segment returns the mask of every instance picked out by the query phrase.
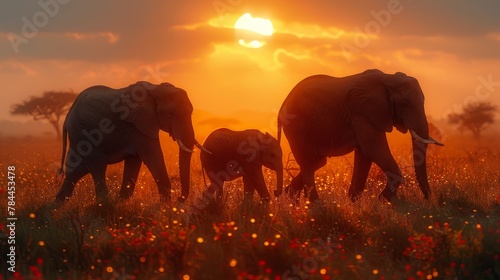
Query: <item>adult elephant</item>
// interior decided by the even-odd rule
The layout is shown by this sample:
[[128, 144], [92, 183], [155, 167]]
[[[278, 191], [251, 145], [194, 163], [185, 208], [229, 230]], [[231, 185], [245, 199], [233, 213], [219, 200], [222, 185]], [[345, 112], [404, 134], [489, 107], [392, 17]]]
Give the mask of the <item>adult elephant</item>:
[[354, 167], [349, 193], [352, 202], [356, 200], [362, 195], [372, 162], [378, 165], [386, 174], [387, 183], [379, 198], [383, 197], [390, 202], [396, 195], [397, 189], [403, 180], [402, 174], [390, 151], [386, 137], [386, 132], [391, 132], [395, 126], [402, 133], [411, 132], [416, 176], [420, 188], [427, 199], [431, 192], [429, 186], [426, 168], [426, 154], [427, 144], [443, 145], [430, 137], [424, 106], [424, 95], [417, 80], [402, 73], [386, 74], [378, 70], [368, 70], [362, 73], [340, 78], [323, 75], [311, 76], [297, 83], [283, 103], [279, 113], [278, 124], [278, 140], [280, 140], [282, 127], [289, 142], [291, 149], [300, 168], [300, 172], [287, 188], [291, 197], [299, 195], [304, 186], [311, 202], [318, 198], [314, 180], [314, 172], [327, 163], [327, 157], [343, 155], [355, 151]]
[[[159, 130], [167, 131], [179, 146], [179, 163], [182, 191], [179, 201], [185, 200], [189, 194], [190, 174], [190, 163], [193, 146], [196, 144], [201, 147], [195, 139], [191, 118], [193, 107], [185, 91], [168, 83], [157, 85], [146, 82], [138, 82], [125, 88], [115, 89], [104, 86], [90, 87], [79, 94], [69, 111], [63, 126], [63, 149], [61, 167], [58, 174], [62, 176], [64, 161], [66, 167], [65, 178], [56, 198], [56, 202], [61, 203], [71, 196], [75, 185], [83, 176], [89, 173], [92, 175], [95, 185], [97, 201], [106, 200], [108, 193], [105, 180], [106, 165], [125, 161], [120, 197], [128, 198], [132, 195], [141, 165], [143, 161], [152, 174], [159, 191], [161, 201], [169, 201], [171, 186], [159, 141]], [[67, 135], [70, 142], [66, 160]]]
[[235, 131], [225, 128], [221, 128], [213, 132], [208, 136], [203, 145], [205, 149], [211, 151], [211, 154], [203, 151], [200, 155], [202, 165], [207, 174], [211, 183], [207, 190], [211, 195], [216, 194], [219, 201], [222, 197], [224, 182], [243, 177], [245, 196], [245, 200], [250, 200], [253, 196], [254, 190], [256, 190], [263, 201], [270, 201], [270, 196], [262, 171], [262, 165], [276, 172], [276, 189], [274, 193], [277, 197], [282, 193], [283, 177], [282, 150], [277, 140], [267, 133], [263, 133], [255, 129], [251, 129], [240, 131]]

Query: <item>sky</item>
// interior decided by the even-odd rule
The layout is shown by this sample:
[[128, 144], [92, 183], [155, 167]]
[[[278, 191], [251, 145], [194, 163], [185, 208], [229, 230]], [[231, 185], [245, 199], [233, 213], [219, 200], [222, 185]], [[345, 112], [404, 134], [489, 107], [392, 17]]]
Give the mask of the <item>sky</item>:
[[[9, 112], [11, 105], [52, 90], [73, 90], [78, 93], [88, 87], [99, 84], [119, 88], [143, 79], [154, 83], [169, 82], [186, 90], [196, 110], [202, 110], [222, 115], [240, 111], [277, 112], [289, 91], [303, 78], [317, 73], [341, 77], [376, 68], [388, 73], [403, 72], [418, 79], [426, 97], [426, 111], [430, 120], [443, 120], [448, 113], [459, 110], [463, 104], [476, 100], [491, 102], [500, 106], [500, 1], [493, 0], [477, 1], [454, 0], [428, 1], [407, 0], [351, 1], [319, 0], [309, 2], [293, 0], [186, 0], [182, 1], [160, 0], [139, 1], [61, 0], [17, 1], [5, 0], [0, 3], [0, 82], [3, 89], [0, 93], [0, 120], [22, 120], [17, 116], [11, 116]], [[271, 20], [275, 33], [266, 40], [266, 45], [256, 49], [246, 48], [238, 44], [241, 33], [233, 28], [234, 22], [245, 13]]]

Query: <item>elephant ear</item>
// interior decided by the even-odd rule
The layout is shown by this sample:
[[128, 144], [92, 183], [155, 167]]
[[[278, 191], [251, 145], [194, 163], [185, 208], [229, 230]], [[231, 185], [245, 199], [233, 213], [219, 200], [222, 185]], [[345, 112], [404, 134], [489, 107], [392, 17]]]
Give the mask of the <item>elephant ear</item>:
[[126, 116], [124, 120], [134, 125], [140, 132], [149, 137], [155, 139], [159, 139], [159, 122], [156, 107], [157, 107], [157, 103], [151, 92], [155, 85], [145, 82], [139, 82], [129, 86], [123, 94], [124, 96], [129, 98], [130, 113]]
[[266, 131], [265, 136], [266, 142], [271, 142], [273, 139], [274, 141], [274, 137], [267, 132]]
[[267, 132], [265, 133], [263, 133], [259, 131], [258, 133], [259, 133], [258, 139], [260, 144], [262, 148], [260, 149], [266, 150], [266, 148], [275, 138]]
[[391, 132], [393, 128], [393, 123], [390, 105], [389, 94], [388, 90], [382, 80], [383, 73], [374, 72], [374, 73], [362, 74], [352, 85], [347, 97], [349, 106], [355, 113], [360, 114], [364, 116], [377, 127], [382, 130], [387, 132]]
[[150, 92], [151, 96], [156, 100], [157, 106], [157, 113], [161, 116], [162, 113], [169, 112], [178, 111], [178, 113], [186, 113], [190, 115], [192, 113], [193, 109], [192, 105], [189, 99], [185, 90], [177, 87], [169, 83], [163, 83], [154, 87]]

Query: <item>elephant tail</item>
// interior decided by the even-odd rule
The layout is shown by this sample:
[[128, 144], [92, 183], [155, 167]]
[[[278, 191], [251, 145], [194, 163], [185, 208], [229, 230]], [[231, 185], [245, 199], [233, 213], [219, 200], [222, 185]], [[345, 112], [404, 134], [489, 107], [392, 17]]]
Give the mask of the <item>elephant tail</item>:
[[281, 138], [281, 135], [282, 123], [278, 115], [277, 122], [277, 140], [280, 145]]
[[67, 143], [67, 130], [65, 126], [63, 124], [63, 145], [62, 154], [61, 165], [56, 175], [58, 183], [59, 182], [61, 182], [63, 178], [64, 174], [64, 166], [66, 153]]
[[203, 177], [203, 182], [205, 186], [206, 189], [208, 187], [206, 182], [205, 169], [203, 165], [203, 162], [201, 165], [201, 169]]

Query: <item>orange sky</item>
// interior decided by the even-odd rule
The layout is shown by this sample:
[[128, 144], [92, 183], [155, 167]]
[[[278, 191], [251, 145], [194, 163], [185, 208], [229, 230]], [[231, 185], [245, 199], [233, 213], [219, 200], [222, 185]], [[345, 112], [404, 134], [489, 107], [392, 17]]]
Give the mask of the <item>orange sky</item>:
[[[28, 3], [13, 1], [1, 4], [0, 15], [0, 81], [2, 85], [0, 108], [0, 119], [22, 120], [8, 114], [11, 104], [20, 102], [30, 96], [39, 95], [44, 91], [73, 89], [78, 92], [92, 85], [102, 84], [114, 87], [123, 87], [142, 79], [155, 83], [168, 81], [187, 90], [195, 109], [219, 113], [227, 113], [243, 110], [255, 110], [269, 113], [276, 112], [287, 94], [298, 81], [310, 75], [321, 73], [342, 77], [376, 67], [387, 73], [400, 71], [418, 78], [426, 96], [427, 115], [434, 119], [440, 119], [467, 101], [477, 98], [500, 106], [500, 2], [492, 0], [477, 5], [472, 1], [426, 1], [394, 0], [362, 2], [358, 1], [315, 1], [307, 4], [303, 1], [198, 0], [182, 1], [101, 1], [41, 0]], [[245, 48], [237, 44], [237, 34], [232, 27], [237, 18], [246, 12], [272, 20], [276, 32], [265, 47], [257, 49]], [[28, 20], [35, 27], [36, 32], [25, 25]], [[39, 3], [47, 3], [45, 8]]]

